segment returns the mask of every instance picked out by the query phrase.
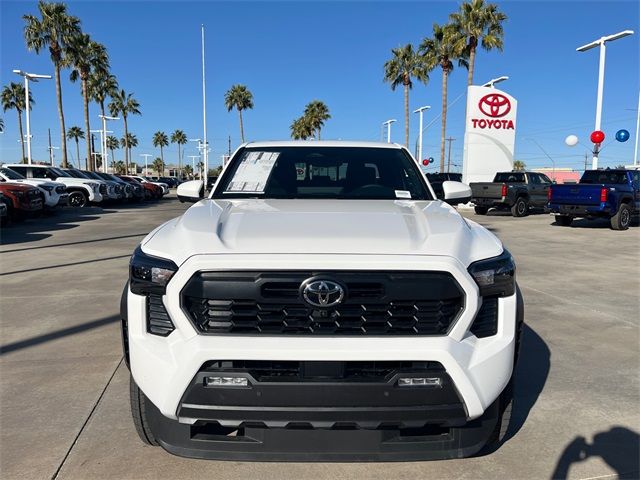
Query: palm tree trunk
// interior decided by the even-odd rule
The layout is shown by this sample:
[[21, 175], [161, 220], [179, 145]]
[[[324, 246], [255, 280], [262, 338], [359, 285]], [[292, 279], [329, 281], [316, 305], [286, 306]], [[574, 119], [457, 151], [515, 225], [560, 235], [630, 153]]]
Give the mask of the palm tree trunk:
[[238, 109], [240, 126], [241, 140], [243, 144], [245, 142], [244, 135], [243, 122], [242, 115], [242, 111]]
[[468, 86], [471, 86], [473, 82], [474, 68], [475, 59], [476, 53], [476, 46], [472, 45], [470, 46], [469, 55], [468, 80]]
[[404, 88], [404, 98], [405, 120], [405, 145], [408, 149], [409, 145], [409, 85], [405, 83]]
[[128, 130], [127, 119], [126, 114], [123, 114], [124, 129], [125, 143], [125, 167], [127, 174], [128, 175], [130, 171], [129, 169], [129, 165], [128, 144]]
[[[84, 79], [82, 79], [82, 91], [84, 107], [84, 114], [85, 126], [86, 132], [90, 132], [89, 111], [89, 102], [87, 92], [87, 81]], [[87, 135], [86, 145], [87, 151], [87, 157], [89, 160], [90, 171], [96, 171], [96, 159], [92, 155], [90, 137], [91, 136]]]
[[16, 108], [17, 111], [19, 127], [20, 138], [22, 151], [21, 163], [24, 163], [26, 158], [25, 153], [24, 136], [22, 123], [22, 119], [21, 110], [17, 109]]
[[[66, 143], [66, 133], [64, 116], [62, 100], [62, 94], [60, 76], [60, 66], [57, 62], [54, 64], [55, 68], [55, 83], [56, 87], [57, 103], [59, 115], [61, 131], [61, 140], [62, 160], [62, 164], [63, 168], [68, 168], [67, 152]], [[89, 132], [86, 134], [89, 135]]]
[[79, 141], [77, 136], [75, 139], [76, 144], [77, 156], [77, 162], [79, 170], [81, 168], [79, 154]]
[[163, 153], [163, 147], [164, 146], [160, 145], [161, 153], [161, 160], [164, 164]]
[[440, 172], [443, 173], [445, 168], [445, 143], [446, 131], [447, 109], [447, 97], [448, 75], [448, 69], [443, 68], [442, 83], [442, 116], [441, 139], [441, 147]]

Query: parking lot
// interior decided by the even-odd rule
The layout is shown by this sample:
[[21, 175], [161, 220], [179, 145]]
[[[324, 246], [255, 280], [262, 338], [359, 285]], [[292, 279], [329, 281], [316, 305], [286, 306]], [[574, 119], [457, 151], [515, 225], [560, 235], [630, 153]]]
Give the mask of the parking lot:
[[636, 223], [627, 231], [611, 231], [607, 222], [576, 221], [573, 227], [553, 226], [553, 218], [543, 213], [519, 219], [502, 214], [476, 215], [465, 211], [465, 215], [485, 225], [503, 240], [518, 263], [518, 280], [526, 301], [526, 326], [519, 366], [514, 415], [507, 443], [491, 455], [463, 460], [409, 463], [359, 464], [246, 463], [202, 461], [175, 457], [158, 448], [144, 446], [136, 435], [129, 413], [128, 372], [122, 361], [118, 316], [120, 294], [127, 276], [128, 257], [144, 235], [164, 221], [180, 214], [186, 208], [172, 195], [158, 203], [124, 207], [71, 209], [37, 221], [30, 220], [2, 230], [0, 289], [1, 295], [0, 409], [1, 475], [7, 479], [61, 478], [66, 479], [119, 478], [141, 479], [236, 478], [503, 478], [638, 478], [640, 415], [639, 347], [640, 229]]

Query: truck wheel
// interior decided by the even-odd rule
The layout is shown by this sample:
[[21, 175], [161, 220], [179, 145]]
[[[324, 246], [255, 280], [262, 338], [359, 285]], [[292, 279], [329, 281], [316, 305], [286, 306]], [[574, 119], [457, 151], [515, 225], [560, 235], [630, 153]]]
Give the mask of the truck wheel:
[[159, 445], [149, 426], [149, 423], [147, 419], [147, 406], [149, 401], [136, 384], [132, 376], [130, 376], [130, 402], [133, 421], [136, 431], [142, 442], [148, 445], [157, 446]]
[[565, 215], [556, 215], [555, 218], [556, 223], [561, 226], [570, 226], [572, 222], [573, 218], [569, 216]]
[[526, 198], [522, 197], [518, 197], [515, 203], [511, 208], [511, 212], [513, 217], [523, 217], [528, 215], [529, 206]]
[[68, 202], [69, 206], [74, 207], [84, 207], [88, 205], [88, 199], [85, 193], [81, 191], [73, 191], [69, 193]]
[[610, 220], [611, 228], [615, 230], [626, 230], [629, 228], [631, 217], [631, 210], [628, 204], [622, 203], [618, 211]]
[[488, 211], [488, 207], [476, 206], [474, 208], [475, 213], [479, 215], [486, 215]]

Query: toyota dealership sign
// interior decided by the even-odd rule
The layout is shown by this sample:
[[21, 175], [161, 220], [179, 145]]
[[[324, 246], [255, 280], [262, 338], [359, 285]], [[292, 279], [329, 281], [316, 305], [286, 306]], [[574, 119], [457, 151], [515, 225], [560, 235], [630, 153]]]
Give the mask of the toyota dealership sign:
[[510, 171], [513, 167], [516, 123], [517, 101], [511, 96], [495, 88], [472, 86], [468, 88], [463, 167], [463, 181], [466, 183], [482, 181], [491, 181], [497, 171]]

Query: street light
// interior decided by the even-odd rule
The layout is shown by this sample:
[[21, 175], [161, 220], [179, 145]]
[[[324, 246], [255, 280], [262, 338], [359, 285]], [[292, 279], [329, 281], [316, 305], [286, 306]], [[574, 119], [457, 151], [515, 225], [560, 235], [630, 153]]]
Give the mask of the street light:
[[[101, 152], [103, 164], [103, 169], [104, 173], [107, 173], [107, 168], [106, 153], [107, 149], [106, 140], [106, 132], [107, 134], [106, 125], [106, 120], [119, 120], [119, 117], [113, 117], [100, 114], [98, 115], [102, 120], [102, 126], [103, 134], [101, 140]], [[127, 152], [124, 153], [127, 155]]]
[[510, 78], [507, 76], [501, 76], [490, 80], [481, 86], [486, 87], [494, 88], [494, 84], [502, 82], [507, 80]]
[[191, 156], [187, 156], [192, 159], [192, 176], [195, 172], [195, 160], [196, 158], [200, 158], [200, 155], [193, 155]]
[[154, 155], [148, 154], [141, 154], [139, 155], [145, 157], [145, 176], [149, 175], [148, 174], [148, 157], [152, 157]]
[[[601, 128], [602, 104], [603, 100], [604, 74], [605, 68], [606, 42], [613, 41], [634, 34], [633, 30], [627, 30], [611, 35], [602, 37], [590, 43], [577, 48], [576, 51], [584, 52], [600, 46], [597, 98], [595, 124], [594, 131], [599, 131]], [[592, 165], [592, 169], [597, 169], [598, 163], [599, 145], [598, 147], [597, 143], [593, 151]]]
[[422, 106], [414, 111], [413, 113], [419, 113], [419, 142], [418, 159], [421, 163], [422, 159], [423, 151], [423, 111], [432, 108], [429, 106]]
[[30, 121], [30, 114], [29, 91], [29, 80], [36, 82], [40, 79], [50, 79], [53, 77], [50, 75], [44, 75], [29, 73], [18, 69], [14, 69], [13, 72], [24, 77], [25, 85], [25, 107], [26, 111], [27, 139], [27, 154], [28, 164], [32, 164], [31, 153], [31, 144]]
[[391, 143], [391, 124], [397, 121], [396, 119], [391, 119], [384, 122], [382, 124], [387, 126], [387, 143]]

